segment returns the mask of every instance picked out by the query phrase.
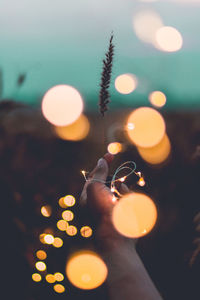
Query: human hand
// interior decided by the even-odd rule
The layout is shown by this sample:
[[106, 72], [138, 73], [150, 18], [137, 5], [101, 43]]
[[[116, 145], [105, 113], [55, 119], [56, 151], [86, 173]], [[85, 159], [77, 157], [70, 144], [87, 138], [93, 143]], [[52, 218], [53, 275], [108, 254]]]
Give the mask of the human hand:
[[[102, 244], [106, 246], [113, 247], [117, 245], [128, 241], [129, 239], [124, 237], [117, 232], [114, 227], [112, 221], [112, 210], [115, 204], [112, 200], [113, 199], [113, 195], [110, 190], [111, 189], [106, 186], [106, 182], [109, 170], [109, 166], [112, 161], [114, 156], [108, 153], [104, 155], [104, 158], [99, 159], [97, 165], [94, 169], [89, 175], [87, 180], [84, 186], [83, 191], [81, 195], [81, 203], [87, 205], [94, 215], [97, 220], [98, 224], [97, 232], [96, 234], [97, 240], [103, 242]], [[121, 184], [118, 188], [121, 194], [124, 194], [130, 192], [128, 188], [125, 184]]]

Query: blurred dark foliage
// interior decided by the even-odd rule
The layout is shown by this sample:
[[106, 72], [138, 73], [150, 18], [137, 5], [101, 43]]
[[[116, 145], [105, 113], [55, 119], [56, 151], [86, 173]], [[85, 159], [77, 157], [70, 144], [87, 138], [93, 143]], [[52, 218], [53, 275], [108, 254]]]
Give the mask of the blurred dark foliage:
[[[59, 210], [57, 202], [60, 197], [67, 194], [73, 194], [78, 200], [84, 181], [80, 174], [81, 169], [91, 170], [99, 157], [103, 154], [101, 144], [98, 139], [99, 124], [95, 123], [96, 115], [91, 116], [92, 128], [91, 136], [85, 141], [75, 143], [60, 140], [55, 135], [51, 127], [44, 119], [39, 110], [9, 100], [0, 102], [0, 174], [1, 208], [3, 222], [2, 231], [2, 247], [5, 251], [2, 257], [7, 263], [7, 283], [10, 288], [6, 291], [9, 299], [14, 296], [29, 300], [52, 299], [106, 299], [106, 284], [93, 291], [82, 291], [75, 288], [66, 282], [68, 287], [63, 295], [57, 295], [49, 284], [32, 282], [31, 275], [34, 269], [34, 252], [39, 246], [38, 236], [44, 228], [55, 226], [55, 214], [48, 220], [41, 216], [39, 209], [41, 205], [50, 204], [55, 212]], [[164, 112], [167, 128], [167, 132], [172, 144], [172, 152], [168, 161], [161, 166], [152, 167], [142, 160], [133, 146], [127, 145], [126, 151], [116, 157], [113, 169], [126, 160], [135, 160], [138, 168], [144, 175], [147, 183], [144, 189], [137, 187], [138, 190], [143, 190], [153, 198], [158, 208], [158, 221], [153, 231], [138, 242], [138, 251], [145, 265], [156, 285], [165, 299], [199, 299], [199, 278], [200, 272], [198, 259], [193, 267], [189, 268], [189, 260], [194, 248], [192, 242], [196, 235], [192, 221], [194, 216], [200, 209], [200, 193], [199, 189], [200, 157], [199, 149], [200, 141], [200, 123], [199, 112]], [[66, 246], [58, 250], [51, 248], [48, 252], [50, 259], [48, 263], [50, 270], [58, 269], [64, 273], [66, 258], [69, 253], [75, 249], [87, 246], [81, 236], [66, 240]], [[80, 208], [78, 203], [74, 208], [74, 212], [77, 217], [75, 221], [77, 226], [86, 223], [94, 222], [86, 209]], [[110, 117], [110, 124], [123, 119], [123, 113], [114, 112]], [[135, 180], [133, 178], [129, 180], [130, 187]], [[136, 189], [135, 183], [131, 188]]]

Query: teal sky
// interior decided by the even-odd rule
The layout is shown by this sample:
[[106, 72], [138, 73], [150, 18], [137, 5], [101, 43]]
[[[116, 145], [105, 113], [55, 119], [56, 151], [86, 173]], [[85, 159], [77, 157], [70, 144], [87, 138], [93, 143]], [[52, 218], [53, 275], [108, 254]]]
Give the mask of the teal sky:
[[[200, 35], [199, 31], [200, 25], [200, 1], [185, 0], [167, 1], [159, 0], [154, 3], [146, 3], [134, 0], [78, 0], [56, 0], [0, 0], [0, 51], [1, 55], [0, 66], [3, 72], [3, 97], [13, 98], [27, 103], [39, 105], [46, 90], [57, 84], [69, 84], [77, 88], [82, 94], [86, 104], [86, 110], [95, 109], [98, 101], [99, 84], [102, 67], [102, 60], [107, 49], [110, 33], [114, 31], [115, 54], [111, 88], [112, 105], [118, 107], [132, 107], [140, 105], [148, 105], [148, 93], [154, 90], [160, 90], [166, 93], [168, 100], [166, 107], [176, 109], [200, 107]], [[180, 51], [173, 53], [165, 53], [155, 49], [152, 45], [144, 43], [137, 38], [133, 30], [132, 23], [133, 17], [139, 10], [150, 9], [156, 11], [162, 19], [165, 25], [177, 28], [183, 36], [183, 47]], [[120, 95], [114, 88], [114, 79], [121, 73], [133, 73], [139, 78], [139, 84], [136, 90], [130, 95]], [[25, 83], [18, 89], [16, 83], [19, 74], [24, 72], [27, 74]]]

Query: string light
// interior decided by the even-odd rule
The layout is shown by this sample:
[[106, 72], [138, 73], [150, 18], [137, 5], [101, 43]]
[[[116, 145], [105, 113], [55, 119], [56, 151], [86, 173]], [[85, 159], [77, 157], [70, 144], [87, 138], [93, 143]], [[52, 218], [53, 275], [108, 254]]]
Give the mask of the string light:
[[[142, 176], [141, 172], [136, 172], [136, 163], [133, 161], [127, 161], [120, 165], [116, 170], [113, 176], [111, 181], [104, 181], [93, 179], [87, 179], [86, 175], [86, 171], [81, 171], [86, 181], [92, 181], [90, 180], [102, 182], [103, 184], [107, 183], [111, 183], [110, 188], [111, 193], [113, 193], [112, 200], [113, 204], [114, 203], [119, 199], [114, 195], [116, 194], [120, 197], [122, 196], [115, 186], [115, 182], [117, 182], [119, 181], [123, 183], [127, 178], [128, 177], [133, 173], [139, 177], [139, 179], [137, 182], [137, 184], [143, 187], [145, 184], [144, 178]], [[118, 175], [121, 171], [125, 171], [123, 170], [130, 171], [124, 176], [119, 178]]]

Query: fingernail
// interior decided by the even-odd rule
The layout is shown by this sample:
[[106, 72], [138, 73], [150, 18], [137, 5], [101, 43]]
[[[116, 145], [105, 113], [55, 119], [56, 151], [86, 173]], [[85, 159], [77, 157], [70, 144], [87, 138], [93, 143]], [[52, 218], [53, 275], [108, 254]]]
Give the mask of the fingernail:
[[104, 164], [104, 159], [102, 158], [98, 160], [97, 165], [98, 167], [102, 167]]

